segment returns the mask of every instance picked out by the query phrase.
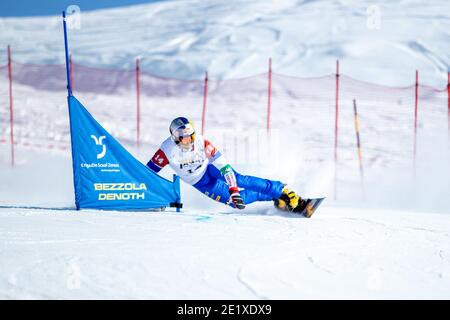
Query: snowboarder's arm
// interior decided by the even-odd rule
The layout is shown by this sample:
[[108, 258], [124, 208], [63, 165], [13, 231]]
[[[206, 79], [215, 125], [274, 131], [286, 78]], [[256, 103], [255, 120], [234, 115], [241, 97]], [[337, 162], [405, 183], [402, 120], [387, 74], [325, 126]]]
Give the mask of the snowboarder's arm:
[[[221, 153], [209, 140], [205, 139], [204, 140], [204, 144], [206, 156], [211, 164], [213, 164], [217, 167], [214, 163], [215, 163], [215, 161], [222, 157], [223, 158], [222, 154]], [[221, 169], [219, 168], [218, 168], [219, 170]]]
[[206, 155], [209, 160], [209, 162], [217, 168], [225, 178], [226, 182], [230, 189], [238, 190], [236, 178], [233, 170], [231, 166], [227, 160], [216, 147], [212, 145], [212, 144], [209, 140], [205, 139], [205, 151]]
[[229, 189], [231, 200], [235, 205], [238, 209], [244, 209], [245, 205], [240, 195], [236, 177], [233, 170], [231, 166], [226, 159], [220, 152], [217, 148], [212, 145], [211, 142], [205, 139], [205, 151], [210, 163], [214, 165], [221, 173], [224, 177]]
[[236, 208], [240, 209], [244, 209], [245, 205], [241, 196], [239, 192], [239, 189], [237, 183], [236, 177], [232, 168], [231, 165], [227, 164], [221, 168], [220, 171], [221, 173], [224, 177], [229, 188], [230, 198], [231, 200], [234, 204]]
[[167, 157], [164, 152], [160, 149], [157, 150], [157, 151], [147, 164], [148, 167], [152, 170], [157, 173], [164, 167], [168, 164], [169, 164], [169, 161]]

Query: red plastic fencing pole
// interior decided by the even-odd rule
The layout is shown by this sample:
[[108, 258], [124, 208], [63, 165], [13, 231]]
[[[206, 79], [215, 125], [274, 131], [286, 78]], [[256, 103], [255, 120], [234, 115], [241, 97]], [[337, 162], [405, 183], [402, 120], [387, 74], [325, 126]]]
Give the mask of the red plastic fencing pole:
[[450, 72], [448, 72], [448, 82], [447, 86], [448, 96], [448, 124], [449, 134], [450, 132]]
[[335, 132], [334, 151], [335, 173], [334, 194], [335, 199], [336, 199], [337, 189], [337, 158], [338, 136], [338, 126], [339, 104], [339, 81], [340, 77], [339, 70], [339, 60], [337, 60], [336, 63], [336, 76], [335, 74], [336, 81], [336, 85], [335, 106]]
[[13, 104], [12, 83], [12, 68], [11, 49], [9, 45], [8, 46], [8, 65], [9, 83], [9, 87], [10, 109], [10, 133], [11, 155], [11, 164], [14, 168], [15, 161], [14, 146], [14, 119]]
[[136, 97], [137, 115], [136, 122], [137, 120], [136, 129], [137, 133], [136, 140], [137, 147], [139, 150], [140, 146], [140, 59], [136, 57]]
[[272, 60], [273, 59], [269, 58], [269, 62], [268, 81], [268, 100], [267, 119], [267, 133], [271, 132], [270, 131], [270, 125], [271, 107], [271, 101], [272, 83]]
[[208, 89], [208, 73], [207, 71], [205, 72], [204, 85], [203, 101], [202, 118], [202, 128], [201, 132], [203, 136], [204, 133], [205, 121], [206, 108]]
[[419, 86], [419, 75], [418, 70], [416, 70], [416, 74], [415, 93], [415, 103], [414, 122], [414, 145], [413, 149], [414, 155], [413, 154], [414, 160], [414, 168], [415, 166], [416, 155], [417, 147], [417, 132], [418, 112], [418, 102], [419, 90], [418, 92]]

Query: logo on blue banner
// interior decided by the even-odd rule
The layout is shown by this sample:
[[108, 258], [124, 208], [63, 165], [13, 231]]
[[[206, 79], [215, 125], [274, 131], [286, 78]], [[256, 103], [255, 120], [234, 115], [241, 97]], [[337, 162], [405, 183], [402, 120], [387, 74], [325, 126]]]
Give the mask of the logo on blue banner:
[[107, 137], [103, 136], [100, 136], [98, 139], [95, 135], [91, 135], [91, 138], [93, 138], [96, 144], [97, 145], [102, 146], [102, 149], [101, 153], [97, 154], [97, 159], [100, 159], [104, 157], [106, 153], [106, 145], [104, 145], [102, 141]]
[[75, 198], [76, 208], [88, 208], [118, 210], [136, 210], [167, 207], [180, 202], [180, 191], [178, 178], [172, 182], [161, 177], [156, 174], [136, 159], [115, 139], [100, 125], [75, 97], [69, 96], [69, 110], [70, 118]]

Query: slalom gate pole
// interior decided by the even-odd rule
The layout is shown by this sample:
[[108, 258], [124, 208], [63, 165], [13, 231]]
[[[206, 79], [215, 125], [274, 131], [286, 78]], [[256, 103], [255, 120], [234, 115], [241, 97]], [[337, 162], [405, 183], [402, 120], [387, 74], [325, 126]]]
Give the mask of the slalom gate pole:
[[204, 133], [205, 124], [206, 106], [207, 102], [208, 86], [208, 73], [207, 71], [205, 72], [204, 85], [203, 99], [202, 118], [202, 128], [201, 132], [203, 136]]
[[72, 57], [70, 53], [69, 55], [69, 59], [70, 75], [70, 82], [73, 88], [74, 81], [73, 83], [73, 70]]
[[416, 71], [415, 94], [415, 102], [414, 121], [414, 133], [413, 158], [414, 173], [415, 175], [416, 165], [417, 143], [417, 132], [418, 114], [418, 110], [419, 84], [419, 74], [417, 69]]
[[354, 115], [354, 120], [356, 136], [357, 142], [358, 154], [360, 173], [361, 181], [363, 193], [363, 197], [365, 200], [364, 176], [362, 158], [362, 151], [359, 131], [360, 133], [359, 126], [359, 122], [357, 110], [356, 101], [357, 100], [353, 99]]
[[68, 95], [69, 97], [72, 96], [72, 92], [71, 81], [69, 66], [69, 58], [68, 41], [67, 32], [66, 19], [66, 15], [65, 11], [62, 12], [63, 20], [64, 37], [65, 47], [65, 55], [66, 69], [67, 85]]
[[7, 52], [8, 50], [8, 65], [9, 87], [9, 91], [10, 113], [10, 133], [11, 155], [11, 165], [13, 168], [15, 164], [15, 160], [14, 139], [14, 119], [13, 102], [12, 81], [12, 65], [11, 52], [11, 48], [8, 44]]
[[[62, 11], [63, 23], [64, 38], [65, 52], [66, 76], [67, 84], [67, 89], [68, 93], [67, 100], [68, 104], [69, 118], [72, 119], [72, 116], [70, 104], [70, 99], [72, 96], [72, 91], [70, 74], [69, 65], [69, 56], [68, 41], [66, 21], [66, 15], [65, 11]], [[74, 157], [75, 154], [74, 151], [73, 134], [72, 121], [69, 121], [70, 125], [71, 148], [72, 160], [72, 168], [74, 176], [75, 177]], [[75, 178], [73, 180], [74, 185], [75, 199], [76, 210], [80, 210], [79, 204], [76, 199], [76, 191]]]
[[[173, 184], [176, 191], [177, 195], [176, 203], [179, 204], [181, 203], [180, 186], [180, 177], [178, 176], [179, 175], [173, 174]], [[180, 212], [181, 211], [181, 207], [179, 206], [176, 207], [176, 212]]]
[[334, 198], [336, 201], [337, 197], [337, 162], [338, 156], [337, 158], [338, 137], [338, 126], [339, 104], [339, 82], [340, 78], [339, 69], [339, 60], [337, 60], [336, 63], [336, 72], [335, 76], [336, 80], [336, 85], [335, 106], [335, 129], [334, 150], [334, 158], [335, 168], [334, 189]]
[[137, 102], [136, 100], [137, 106], [137, 134], [136, 141], [137, 147], [139, 150], [140, 146], [140, 59], [136, 57], [136, 96]]
[[268, 81], [268, 100], [267, 119], [267, 123], [266, 127], [267, 129], [267, 133], [270, 133], [270, 125], [271, 107], [271, 102], [272, 84], [272, 58], [269, 58], [269, 62]]

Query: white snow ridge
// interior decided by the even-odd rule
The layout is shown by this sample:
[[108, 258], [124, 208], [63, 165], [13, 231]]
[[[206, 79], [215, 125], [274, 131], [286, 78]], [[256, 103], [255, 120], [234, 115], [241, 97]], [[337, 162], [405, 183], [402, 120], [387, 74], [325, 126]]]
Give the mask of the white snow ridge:
[[[17, 141], [14, 168], [10, 164], [9, 98], [5, 48], [9, 43], [16, 63], [62, 64], [64, 59], [61, 17], [0, 18], [0, 299], [450, 299], [450, 137], [448, 125], [447, 74], [450, 63], [450, 9], [448, 1], [310, 1], [276, 0], [170, 1], [89, 12], [82, 13], [80, 29], [69, 29], [70, 48], [76, 64], [109, 69], [133, 69], [136, 57], [141, 57], [143, 71], [165, 77], [200, 81], [206, 69], [211, 77], [206, 132], [240, 172], [283, 181], [305, 197], [328, 196], [311, 219], [275, 210], [271, 202], [251, 204], [242, 212], [214, 202], [182, 182], [183, 211], [141, 212], [74, 210], [74, 200], [65, 83], [57, 90], [44, 89], [37, 84], [13, 83]], [[117, 93], [76, 92], [83, 85], [75, 81], [74, 93], [100, 123], [144, 164], [168, 134], [169, 121], [182, 110], [200, 129], [202, 96], [185, 94], [181, 100], [166, 96], [142, 96], [142, 149], [134, 148], [135, 104], [134, 83]], [[338, 166], [334, 166], [334, 69], [337, 58], [341, 61], [342, 85]], [[268, 56], [273, 60], [273, 133], [269, 140], [265, 134], [265, 123]], [[364, 186], [360, 181], [351, 99], [361, 100], [359, 107], [364, 168]], [[417, 159], [413, 160], [414, 85], [415, 69], [420, 70], [420, 103], [417, 139]], [[244, 136], [250, 139], [250, 152], [235, 146], [229, 141]], [[247, 97], [238, 95], [232, 79], [238, 78], [251, 91]], [[301, 109], [293, 102], [298, 92], [302, 92]], [[365, 82], [380, 84], [368, 93], [365, 86]], [[400, 95], [394, 100], [385, 98], [395, 91]], [[173, 173], [166, 169], [161, 175], [169, 178]], [[51, 141], [53, 149], [43, 147]]]

